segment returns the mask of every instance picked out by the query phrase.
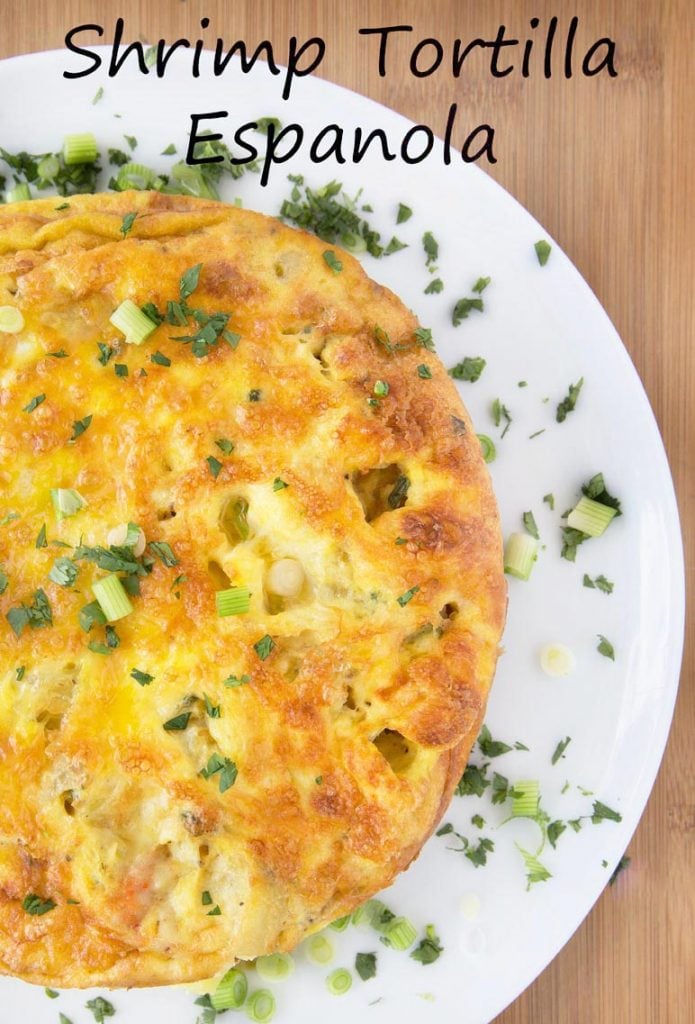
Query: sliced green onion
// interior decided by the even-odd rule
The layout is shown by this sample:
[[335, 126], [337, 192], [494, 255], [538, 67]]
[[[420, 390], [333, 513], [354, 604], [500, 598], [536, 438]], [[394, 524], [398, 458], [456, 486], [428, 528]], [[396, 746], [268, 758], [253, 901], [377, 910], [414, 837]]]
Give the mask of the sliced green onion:
[[615, 508], [605, 505], [590, 498], [583, 496], [567, 517], [568, 526], [584, 533], [591, 537], [601, 536], [617, 513]]
[[489, 436], [482, 434], [476, 434], [480, 443], [482, 454], [485, 462], [490, 463], [494, 461], [496, 457], [496, 449], [495, 445]]
[[180, 161], [171, 168], [171, 176], [180, 188], [181, 193], [214, 200], [219, 200], [220, 196], [213, 184], [205, 178], [199, 169]]
[[250, 593], [249, 588], [245, 586], [234, 587], [221, 591], [216, 591], [216, 602], [218, 617], [224, 617], [247, 613], [250, 607]]
[[334, 947], [327, 937], [320, 933], [312, 937], [308, 942], [306, 951], [309, 958], [318, 965], [325, 965], [331, 962], [334, 957]]
[[277, 982], [282, 981], [289, 977], [294, 971], [294, 962], [292, 958], [289, 954], [281, 953], [277, 953], [259, 957], [255, 961], [255, 966], [259, 975], [264, 981], [273, 982]]
[[349, 914], [341, 917], [330, 923], [329, 927], [334, 930], [338, 932], [342, 932], [347, 928], [350, 923], [351, 919], [351, 915]]
[[395, 917], [389, 924], [385, 932], [385, 937], [391, 947], [397, 950], [403, 951], [409, 948], [414, 942], [417, 936], [417, 931], [413, 924], [405, 917]]
[[259, 989], [251, 994], [247, 1000], [245, 1008], [246, 1013], [250, 1020], [259, 1024], [265, 1024], [271, 1020], [275, 1013], [276, 1005], [275, 998], [269, 990], [263, 989]]
[[108, 622], [116, 621], [132, 613], [133, 607], [119, 577], [115, 573], [94, 581], [92, 591]]
[[60, 172], [60, 163], [58, 157], [52, 154], [48, 154], [38, 163], [37, 172], [39, 181], [46, 184], [52, 183]]
[[550, 677], [559, 678], [569, 675], [575, 668], [576, 660], [572, 651], [564, 645], [559, 643], [552, 643], [544, 646], [540, 652], [540, 665], [543, 671]]
[[362, 236], [352, 232], [347, 232], [342, 235], [340, 240], [343, 248], [350, 253], [355, 254], [366, 251], [367, 247], [367, 242]]
[[523, 780], [514, 783], [513, 788], [514, 794], [512, 802], [512, 817], [526, 817], [533, 818], [537, 816], [538, 812], [540, 794], [539, 793], [539, 784], [537, 780]]
[[250, 532], [247, 517], [249, 505], [247, 500], [242, 497], [228, 499], [222, 507], [220, 518], [220, 524], [230, 543], [234, 544], [248, 539]]
[[69, 165], [94, 162], [98, 154], [96, 139], [92, 133], [79, 133], [66, 136], [64, 139], [63, 152], [65, 163]]
[[20, 183], [8, 190], [6, 194], [6, 202], [10, 203], [28, 200], [32, 198], [30, 189], [28, 184], [24, 183]]
[[333, 995], [342, 995], [348, 992], [352, 985], [352, 975], [346, 968], [337, 968], [326, 978], [326, 985], [329, 992]]
[[56, 516], [57, 521], [73, 516], [88, 504], [77, 490], [68, 488], [52, 488], [50, 491], [51, 499]]
[[25, 323], [24, 317], [18, 307], [6, 305], [8, 306], [0, 306], [0, 333], [17, 333], [24, 329]]
[[220, 981], [215, 991], [210, 997], [211, 1004], [215, 1011], [220, 1012], [230, 1009], [238, 1009], [242, 1007], [246, 999], [248, 987], [247, 977], [244, 972], [236, 968], [232, 968], [226, 972]]
[[119, 305], [110, 318], [110, 323], [125, 335], [126, 343], [139, 345], [155, 331], [157, 326], [132, 300], [126, 299]]
[[538, 546], [538, 541], [529, 535], [516, 532], [510, 535], [505, 546], [504, 555], [504, 571], [509, 574], [521, 580], [528, 580], [537, 556]]
[[140, 190], [158, 189], [163, 183], [163, 179], [157, 176], [154, 171], [144, 165], [132, 161], [121, 166], [115, 180], [116, 190], [121, 191], [132, 189]]

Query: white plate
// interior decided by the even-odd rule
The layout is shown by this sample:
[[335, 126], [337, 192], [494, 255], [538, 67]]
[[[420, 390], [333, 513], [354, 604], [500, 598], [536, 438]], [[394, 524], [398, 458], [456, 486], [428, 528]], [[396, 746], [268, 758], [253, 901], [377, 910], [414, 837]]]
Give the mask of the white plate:
[[[506, 533], [520, 528], [522, 512], [533, 509], [545, 546], [528, 584], [510, 579], [509, 621], [487, 721], [495, 738], [525, 743], [531, 750], [506, 753], [490, 766], [510, 779], [538, 778], [549, 815], [564, 820], [589, 813], [596, 798], [620, 811], [623, 822], [585, 823], [578, 835], [569, 829], [541, 858], [554, 877], [526, 891], [524, 869], [515, 841], [535, 850], [536, 825], [515, 821], [498, 828], [504, 813], [485, 797], [456, 797], [444, 818], [473, 838], [472, 814], [480, 813], [496, 846], [485, 867], [477, 869], [444, 838], [432, 838], [420, 857], [384, 899], [420, 927], [433, 921], [446, 950], [436, 963], [425, 967], [380, 945], [376, 934], [354, 928], [333, 937], [339, 952], [333, 965], [352, 967], [356, 950], [379, 953], [378, 977], [364, 984], [355, 974], [351, 993], [336, 999], [323, 985], [328, 971], [311, 965], [300, 951], [294, 978], [275, 989], [280, 1024], [351, 1023], [363, 1009], [374, 1024], [431, 1021], [488, 1022], [529, 984], [571, 936], [606, 884], [640, 817], [662, 756], [677, 688], [683, 628], [683, 570], [678, 518], [668, 466], [651, 410], [629, 357], [596, 298], [555, 242], [547, 267], [540, 268], [532, 245], [548, 233], [494, 181], [469, 164], [442, 165], [439, 146], [426, 162], [413, 166], [370, 158], [359, 165], [311, 164], [305, 150], [289, 163], [275, 168], [267, 189], [250, 173], [224, 189], [224, 198], [241, 197], [246, 206], [275, 214], [289, 189], [286, 173], [303, 173], [315, 187], [335, 177], [374, 206], [372, 218], [386, 240], [397, 233], [410, 247], [383, 260], [364, 259], [367, 271], [402, 296], [434, 334], [439, 352], [447, 366], [467, 355], [484, 355], [488, 365], [478, 383], [460, 386], [477, 428], [497, 440], [498, 457], [491, 468]], [[172, 141], [184, 153], [190, 113], [227, 109], [231, 116], [220, 124], [228, 142], [243, 122], [268, 114], [303, 124], [309, 138], [323, 125], [383, 127], [394, 140], [402, 138], [410, 123], [382, 106], [319, 79], [296, 80], [289, 103], [280, 99], [281, 83], [262, 65], [246, 77], [235, 67], [220, 78], [191, 78], [189, 58], [173, 59], [164, 80], [123, 70], [114, 80], [102, 74], [66, 81], [61, 71], [86, 64], [62, 52], [19, 57], [0, 64], [0, 95], [12, 97], [0, 112], [0, 143], [6, 150], [56, 151], [65, 133], [92, 130], [102, 146], [125, 147], [123, 132], [137, 137], [136, 159], [164, 170], [174, 159], [157, 155]], [[600, 470], [625, 510], [606, 534], [580, 547], [575, 565], [560, 558], [559, 515], [575, 501], [581, 483]], [[10, 979], [0, 981], [1, 1018], [7, 1024], [56, 1022], [60, 1010], [76, 1024], [93, 1019], [83, 1004], [91, 994], [67, 992], [50, 1002], [42, 991]], [[118, 1020], [138, 1024], [161, 1018], [171, 1024], [194, 1024], [197, 1013], [190, 990], [164, 989], [113, 993]], [[538, 649], [559, 639], [576, 653], [577, 671], [566, 679], [549, 679], [539, 670]], [[491, 275], [483, 314], [474, 313], [454, 330], [450, 309], [480, 275]], [[420, 242], [424, 230], [432, 231], [440, 244], [439, 275], [446, 284], [442, 295], [422, 294], [429, 279]], [[576, 410], [561, 424], [555, 423], [555, 406], [582, 374], [586, 381]], [[490, 402], [497, 397], [508, 406], [514, 420], [504, 440], [491, 422]], [[582, 586], [583, 573], [604, 574], [616, 584], [612, 596]], [[615, 646], [615, 663], [596, 653], [597, 634], [605, 634]], [[563, 760], [551, 767], [554, 746], [566, 735], [573, 737]], [[397, 202], [413, 207], [413, 219], [395, 227]], [[542, 499], [550, 491], [556, 496], [554, 513]], [[100, 84], [105, 95], [91, 105]]]

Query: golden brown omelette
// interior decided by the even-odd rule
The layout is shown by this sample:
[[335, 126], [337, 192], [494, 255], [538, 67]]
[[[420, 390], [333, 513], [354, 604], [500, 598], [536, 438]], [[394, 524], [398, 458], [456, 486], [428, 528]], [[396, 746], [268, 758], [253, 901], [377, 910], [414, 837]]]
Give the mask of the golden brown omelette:
[[[0, 970], [36, 983], [63, 986], [165, 984], [208, 977], [239, 959], [287, 949], [386, 886], [415, 857], [449, 800], [479, 728], [496, 660], [506, 601], [497, 510], [475, 432], [451, 382], [411, 312], [345, 252], [268, 217], [215, 202], [142, 192], [20, 202], [0, 208]], [[125, 301], [150, 325], [145, 339], [111, 322]]]

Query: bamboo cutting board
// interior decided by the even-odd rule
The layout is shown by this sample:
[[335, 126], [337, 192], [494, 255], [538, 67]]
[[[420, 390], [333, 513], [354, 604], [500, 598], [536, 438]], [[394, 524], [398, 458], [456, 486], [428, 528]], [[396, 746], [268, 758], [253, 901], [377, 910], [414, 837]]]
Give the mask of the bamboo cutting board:
[[[320, 73], [441, 132], [447, 109], [456, 100], [460, 110], [459, 146], [466, 135], [460, 128], [486, 122], [495, 126], [497, 164], [483, 166], [547, 227], [589, 282], [616, 325], [643, 380], [663, 434], [678, 493], [686, 542], [686, 562], [693, 596], [695, 479], [692, 451], [695, 446], [695, 135], [692, 112], [695, 84], [690, 45], [695, 36], [695, 7], [686, 0], [611, 0], [555, 0], [473, 0], [301, 2], [169, 0], [163, 3], [25, 0], [20, 5], [4, 2], [0, 57], [61, 47], [67, 29], [86, 22], [106, 25], [105, 42], [117, 16], [125, 18], [128, 38], [198, 38], [200, 17], [207, 16], [231, 38], [271, 39], [283, 53], [289, 37], [323, 36], [328, 48]], [[608, 887], [583, 926], [536, 982], [497, 1020], [496, 1024], [684, 1024], [695, 1021], [695, 744], [695, 630], [688, 624], [681, 691], [662, 771], [629, 851], [633, 863], [613, 887]], [[546, 79], [537, 55], [529, 77], [492, 78], [484, 59], [471, 60], [458, 81], [451, 76], [451, 46], [455, 38], [494, 37], [501, 23], [512, 36], [528, 37], [530, 18], [539, 18], [538, 39], [553, 15], [558, 19], [558, 42], [573, 16], [578, 16], [577, 49], [604, 35], [615, 39], [617, 77], [584, 78], [577, 70], [569, 81], [563, 75], [562, 50], [557, 50], [552, 78]], [[428, 79], [415, 79], [407, 64], [414, 43], [427, 36], [441, 40], [446, 55], [440, 69]], [[385, 78], [378, 75], [376, 40], [370, 49], [356, 34], [360, 27], [412, 24], [414, 31], [390, 41]]]

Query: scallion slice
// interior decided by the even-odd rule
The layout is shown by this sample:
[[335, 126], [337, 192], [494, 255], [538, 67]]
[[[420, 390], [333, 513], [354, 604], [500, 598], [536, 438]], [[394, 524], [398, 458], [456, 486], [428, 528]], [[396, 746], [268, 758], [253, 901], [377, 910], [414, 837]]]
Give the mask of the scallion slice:
[[20, 310], [14, 306], [6, 305], [8, 306], [0, 306], [0, 332], [13, 334], [22, 331], [25, 325], [25, 320]]
[[50, 492], [51, 498], [57, 521], [73, 516], [88, 504], [76, 489], [69, 488], [52, 488]]
[[568, 526], [584, 533], [591, 537], [597, 537], [602, 535], [617, 513], [615, 508], [605, 505], [590, 498], [583, 496], [567, 517]]
[[130, 162], [121, 166], [115, 180], [116, 190], [121, 191], [133, 189], [138, 190], [159, 189], [164, 181], [149, 168], [139, 163]]
[[505, 546], [504, 555], [504, 571], [509, 574], [521, 580], [528, 580], [537, 556], [538, 546], [538, 541], [529, 535], [516, 532], [510, 535]]
[[417, 936], [417, 931], [413, 924], [405, 917], [396, 917], [389, 924], [386, 930], [385, 935], [388, 945], [397, 950], [402, 951], [406, 950], [414, 943]]
[[309, 958], [318, 965], [325, 965], [331, 962], [334, 957], [334, 947], [327, 937], [320, 933], [311, 937], [307, 944], [306, 951]]
[[259, 957], [255, 961], [255, 966], [259, 975], [264, 981], [273, 982], [279, 982], [284, 980], [290, 976], [294, 970], [294, 962], [292, 958], [289, 954], [281, 953], [277, 953]]
[[348, 992], [352, 985], [352, 975], [346, 968], [337, 968], [326, 978], [326, 985], [329, 992], [333, 995], [342, 995]]
[[367, 243], [364, 237], [353, 232], [346, 232], [341, 235], [340, 242], [343, 248], [350, 253], [355, 254], [364, 252], [367, 248]]
[[512, 802], [512, 817], [525, 817], [534, 818], [538, 815], [539, 800], [540, 796], [539, 791], [539, 784], [537, 780], [523, 780], [514, 783], [513, 788], [514, 794]]
[[349, 926], [351, 919], [351, 915], [349, 914], [341, 917], [330, 923], [329, 927], [337, 932], [341, 932], [345, 930]]
[[6, 194], [6, 202], [10, 203], [29, 200], [32, 198], [30, 189], [28, 184], [24, 183], [20, 183], [8, 190]]
[[244, 972], [233, 967], [225, 973], [214, 992], [210, 997], [210, 1001], [215, 1011], [220, 1012], [230, 1009], [238, 1009], [242, 1007], [246, 999], [248, 987], [247, 977]]
[[157, 325], [130, 299], [126, 299], [119, 305], [110, 318], [110, 323], [125, 335], [126, 343], [140, 345], [156, 330]]
[[228, 589], [216, 592], [216, 602], [217, 612], [219, 617], [225, 617], [248, 613], [250, 606], [250, 593], [249, 588], [245, 586], [239, 587], [232, 587]]
[[494, 461], [496, 457], [496, 448], [493, 442], [489, 436], [482, 434], [476, 434], [480, 443], [482, 454], [485, 462], [490, 463]]
[[564, 645], [559, 643], [551, 643], [544, 646], [540, 652], [540, 667], [549, 677], [558, 678], [569, 675], [575, 668], [576, 660], [572, 651]]
[[95, 162], [98, 152], [96, 140], [92, 133], [78, 133], [69, 135], [64, 138], [63, 151], [64, 160], [67, 165], [71, 165]]
[[115, 573], [94, 581], [92, 591], [108, 622], [114, 622], [128, 615], [133, 611], [133, 607], [119, 577]]
[[271, 1020], [275, 1013], [276, 1005], [275, 999], [271, 992], [266, 989], [259, 989], [251, 994], [248, 998], [245, 1008], [246, 1013], [250, 1020], [258, 1024], [266, 1024]]

